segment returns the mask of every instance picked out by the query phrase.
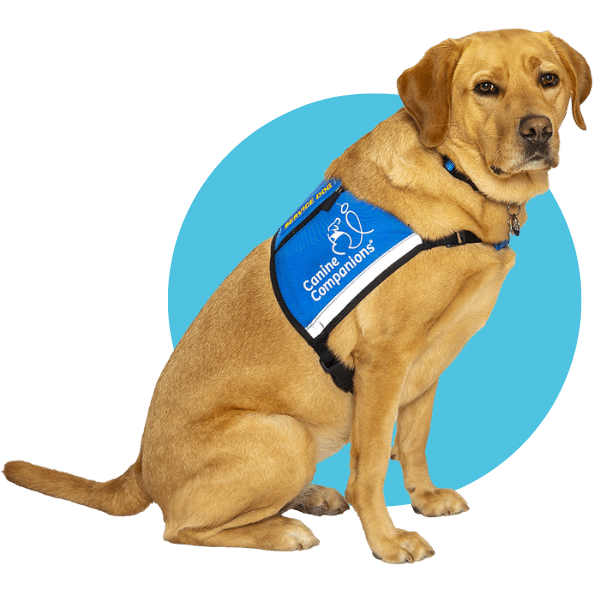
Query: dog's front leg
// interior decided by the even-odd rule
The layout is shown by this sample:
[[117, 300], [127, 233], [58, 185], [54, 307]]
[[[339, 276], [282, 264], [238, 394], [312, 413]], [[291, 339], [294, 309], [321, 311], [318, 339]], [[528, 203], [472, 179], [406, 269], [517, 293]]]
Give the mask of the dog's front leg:
[[393, 563], [413, 562], [432, 556], [434, 552], [430, 545], [418, 534], [395, 528], [385, 504], [383, 487], [389, 459], [389, 449], [402, 389], [410, 361], [397, 357], [388, 352], [378, 352], [373, 348], [361, 351], [356, 357], [355, 394], [355, 410], [352, 430], [350, 476], [345, 497], [358, 513], [369, 545], [375, 556], [386, 562]]
[[431, 387], [413, 401], [400, 407], [398, 411], [396, 440], [390, 458], [399, 460], [402, 467], [405, 487], [411, 498], [411, 504], [415, 512], [428, 516], [438, 516], [456, 514], [470, 510], [462, 496], [453, 490], [436, 488], [431, 481], [426, 460], [425, 451], [429, 432], [435, 394], [437, 386], [437, 381]]

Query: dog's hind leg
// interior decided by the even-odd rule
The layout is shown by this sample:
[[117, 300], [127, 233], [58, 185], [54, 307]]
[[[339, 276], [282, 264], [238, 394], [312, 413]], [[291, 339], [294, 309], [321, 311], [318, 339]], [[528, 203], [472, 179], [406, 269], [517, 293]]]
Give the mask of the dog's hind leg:
[[317, 516], [328, 515], [337, 515], [342, 513], [349, 509], [349, 506], [342, 495], [334, 489], [314, 484], [310, 484], [303, 489], [301, 494], [282, 510], [294, 509], [300, 512]]
[[206, 538], [202, 530], [186, 528], [178, 531], [175, 536], [168, 540], [174, 543], [219, 547], [239, 547], [283, 551], [304, 550], [319, 544], [319, 540], [314, 535], [310, 529], [298, 520], [276, 515], [255, 523], [223, 530]]
[[226, 428], [202, 443], [198, 450], [197, 470], [186, 477], [186, 482], [158, 502], [163, 512], [166, 524], [164, 538], [173, 543], [207, 546], [242, 547], [285, 551], [309, 548], [319, 543], [309, 528], [297, 520], [281, 516], [281, 511], [300, 495], [310, 482], [315, 472], [316, 445], [304, 426], [289, 416], [246, 412], [233, 418]]

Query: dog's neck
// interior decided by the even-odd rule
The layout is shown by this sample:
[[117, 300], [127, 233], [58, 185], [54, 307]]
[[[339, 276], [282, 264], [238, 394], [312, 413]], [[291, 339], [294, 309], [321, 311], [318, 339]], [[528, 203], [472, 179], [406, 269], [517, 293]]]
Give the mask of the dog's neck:
[[[477, 193], [482, 193], [473, 181], [465, 174], [460, 171], [449, 157], [441, 154], [440, 157], [444, 167], [454, 178], [467, 184]], [[509, 234], [520, 235], [520, 229], [521, 223], [518, 217], [522, 208], [522, 203], [512, 203], [507, 205], [507, 211], [509, 230]], [[510, 241], [510, 237], [502, 243], [501, 247], [503, 247]]]
[[466, 145], [456, 143], [448, 139], [436, 149], [440, 154], [448, 156], [455, 164], [461, 173], [465, 173], [475, 185], [478, 191], [488, 198], [500, 203], [522, 205], [535, 196], [546, 192], [549, 186], [548, 177], [548, 171], [544, 170], [517, 173], [513, 174], [495, 174], [486, 163], [482, 155], [475, 149]]
[[440, 156], [442, 160], [444, 167], [447, 171], [457, 179], [464, 182], [469, 184], [474, 191], [479, 192], [479, 190], [473, 181], [465, 174], [458, 170], [454, 162], [447, 156], [442, 154]]

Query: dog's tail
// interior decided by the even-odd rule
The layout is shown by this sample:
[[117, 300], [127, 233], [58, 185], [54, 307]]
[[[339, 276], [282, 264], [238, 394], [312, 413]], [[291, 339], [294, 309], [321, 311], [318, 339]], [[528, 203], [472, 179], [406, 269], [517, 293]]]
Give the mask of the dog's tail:
[[121, 476], [105, 483], [100, 483], [65, 473], [19, 461], [6, 462], [3, 473], [8, 480], [18, 485], [50, 496], [67, 500], [102, 511], [111, 515], [120, 516], [133, 515], [143, 511], [152, 503], [152, 499], [145, 491], [142, 484], [141, 453], [136, 462]]

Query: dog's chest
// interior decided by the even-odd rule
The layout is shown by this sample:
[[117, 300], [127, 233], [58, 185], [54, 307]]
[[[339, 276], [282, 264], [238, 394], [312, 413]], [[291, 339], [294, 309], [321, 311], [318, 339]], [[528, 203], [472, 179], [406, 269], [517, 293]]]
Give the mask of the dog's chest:
[[514, 253], [508, 249], [499, 254], [494, 264], [476, 273], [464, 278], [457, 290], [449, 296], [448, 302], [428, 324], [424, 332], [424, 343], [421, 350], [415, 357], [408, 372], [403, 388], [401, 402], [410, 401], [425, 391], [434, 384], [442, 373], [450, 364], [473, 335], [484, 326], [493, 309], [506, 275], [514, 263]]

